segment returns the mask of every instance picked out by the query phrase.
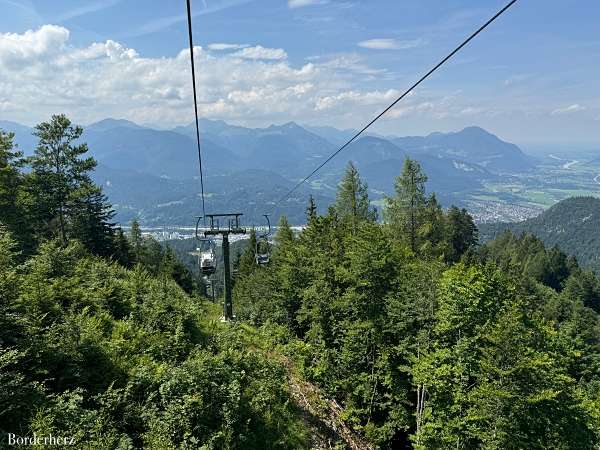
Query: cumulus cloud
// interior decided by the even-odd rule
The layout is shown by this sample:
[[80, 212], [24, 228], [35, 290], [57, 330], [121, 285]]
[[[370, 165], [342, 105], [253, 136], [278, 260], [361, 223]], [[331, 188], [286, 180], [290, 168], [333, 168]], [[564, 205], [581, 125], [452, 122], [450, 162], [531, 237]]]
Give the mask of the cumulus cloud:
[[232, 56], [237, 57], [248, 59], [261, 60], [281, 60], [287, 58], [287, 54], [283, 49], [267, 48], [258, 45], [258, 46], [244, 48], [232, 54]]
[[362, 105], [380, 105], [386, 102], [389, 103], [400, 95], [399, 91], [393, 89], [385, 91], [361, 92], [352, 90], [329, 96], [325, 96], [317, 98], [315, 108], [318, 111], [322, 111], [334, 108]]
[[[106, 117], [122, 117], [142, 123], [156, 123], [168, 126], [190, 122], [191, 89], [189, 74], [189, 49], [184, 49], [173, 57], [148, 58], [116, 41], [110, 40], [77, 48], [68, 41], [69, 31], [63, 27], [45, 26], [37, 30], [18, 34], [0, 34], [0, 109], [4, 118], [30, 123], [46, 119], [52, 113], [65, 112], [82, 124]], [[284, 49], [273, 49], [260, 46], [239, 48], [237, 44], [227, 44], [237, 46], [220, 52], [195, 46], [194, 55], [198, 66], [197, 79], [200, 113], [205, 117], [239, 121], [253, 120], [267, 123], [281, 120], [282, 113], [291, 120], [302, 120], [314, 114], [314, 104], [317, 93], [338, 91], [338, 69], [321, 67], [309, 62], [295, 66], [288, 62]], [[224, 48], [222, 44], [212, 48]]]
[[4, 65], [9, 66], [27, 64], [33, 60], [45, 59], [63, 50], [65, 44], [69, 38], [69, 30], [63, 27], [52, 25], [45, 25], [35, 31], [29, 30], [22, 34], [10, 33], [0, 34], [0, 65]]
[[211, 43], [206, 47], [210, 50], [218, 51], [229, 50], [237, 50], [249, 47], [249, 45], [245, 44], [238, 44], [218, 43]]
[[313, 5], [322, 4], [328, 3], [328, 0], [288, 0], [288, 4], [289, 8], [294, 9]]
[[587, 108], [578, 104], [573, 104], [566, 107], [554, 109], [551, 113], [552, 116], [568, 114], [576, 113], [582, 111], [583, 111]]
[[[0, 110], [2, 117], [31, 124], [46, 119], [52, 114], [64, 112], [80, 123], [87, 123], [107, 117], [121, 117], [141, 123], [152, 123], [168, 126], [188, 123], [192, 118], [192, 92], [189, 73], [189, 49], [184, 48], [176, 56], [149, 58], [116, 41], [109, 40], [78, 48], [69, 42], [69, 29], [47, 25], [37, 30], [18, 34], [0, 34]], [[328, 122], [344, 123], [350, 126], [361, 123], [380, 111], [400, 94], [396, 89], [364, 90], [364, 79], [385, 76], [387, 72], [372, 68], [358, 55], [349, 54], [311, 60], [303, 64], [291, 64], [284, 50], [238, 44], [214, 43], [205, 48], [198, 46], [193, 49], [198, 69], [197, 76], [199, 111], [202, 117], [221, 119], [252, 125], [263, 125], [284, 120], [313, 122], [326, 116]], [[420, 94], [408, 97], [394, 117], [407, 115], [440, 117], [444, 114], [458, 115], [461, 110], [460, 102], [452, 101], [452, 108], [434, 97]]]
[[378, 39], [373, 39], [362, 41], [357, 44], [360, 47], [369, 49], [382, 50], [402, 50], [414, 48], [424, 45], [425, 41], [421, 39], [405, 40], [399, 40], [388, 38], [376, 38]]

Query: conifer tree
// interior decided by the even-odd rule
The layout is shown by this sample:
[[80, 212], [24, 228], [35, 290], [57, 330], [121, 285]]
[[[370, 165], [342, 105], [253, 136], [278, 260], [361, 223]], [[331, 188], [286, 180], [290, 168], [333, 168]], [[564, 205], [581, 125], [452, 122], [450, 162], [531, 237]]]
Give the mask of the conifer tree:
[[19, 166], [21, 166], [20, 160], [22, 153], [15, 149], [13, 143], [14, 133], [6, 133], [0, 130], [0, 220], [6, 224], [14, 223], [17, 212], [17, 208], [15, 204], [17, 190], [20, 182]]
[[107, 198], [97, 186], [91, 184], [87, 184], [81, 187], [77, 198], [72, 202], [71, 235], [74, 238], [82, 242], [88, 250], [97, 255], [104, 256], [112, 256], [116, 249], [114, 245], [114, 223], [110, 222], [114, 215]]
[[286, 216], [284, 214], [280, 219], [277, 228], [277, 232], [274, 238], [275, 243], [278, 247], [282, 247], [294, 241], [294, 235]]
[[339, 186], [334, 207], [338, 217], [342, 220], [350, 222], [354, 230], [359, 221], [376, 219], [374, 210], [370, 208], [367, 184], [361, 180], [358, 171], [352, 162], [349, 162], [344, 176]]
[[478, 237], [478, 230], [472, 218], [465, 208], [461, 209], [455, 206], [451, 206], [447, 213], [448, 235], [448, 239], [450, 246], [450, 253], [448, 256], [448, 262], [456, 262], [470, 249], [477, 245]]
[[132, 250], [130, 244], [122, 229], [119, 227], [116, 231], [114, 237], [114, 242], [113, 246], [114, 250], [113, 259], [122, 265], [126, 267], [131, 267], [133, 260]]
[[416, 254], [418, 247], [418, 231], [423, 222], [424, 211], [426, 207], [427, 203], [425, 195], [425, 184], [427, 178], [418, 162], [406, 157], [401, 175], [395, 179], [395, 196], [386, 198], [387, 206], [384, 215], [386, 222], [391, 225], [394, 232], [398, 233], [402, 236], [407, 236], [410, 247]]
[[65, 245], [69, 236], [70, 224], [74, 211], [74, 205], [77, 201], [81, 201], [86, 194], [86, 189], [93, 184], [88, 174], [97, 165], [92, 157], [83, 158], [89, 149], [85, 143], [77, 143], [83, 132], [81, 127], [72, 125], [71, 121], [64, 115], [54, 115], [49, 122], [43, 122], [35, 127], [34, 135], [40, 139], [34, 155], [30, 158], [37, 202], [37, 211], [40, 221], [47, 224], [47, 230], [52, 235], [57, 235], [61, 241]]
[[15, 148], [13, 143], [14, 133], [6, 133], [0, 130], [0, 222], [6, 226], [14, 238], [19, 241], [22, 246], [27, 246], [27, 242], [30, 237], [29, 228], [26, 218], [27, 212], [23, 204], [19, 201], [23, 187], [23, 177], [20, 171], [24, 163], [22, 156], [22, 152]]
[[437, 257], [444, 254], [448, 251], [448, 245], [446, 241], [446, 220], [441, 206], [439, 203], [435, 194], [431, 194], [427, 200], [425, 208], [423, 212], [423, 222], [419, 230], [419, 238], [422, 242], [420, 249], [421, 253], [433, 257]]
[[240, 258], [239, 263], [239, 275], [242, 276], [248, 275], [253, 272], [257, 268], [256, 259], [256, 254], [257, 236], [256, 231], [253, 227], [250, 232], [248, 243], [245, 248]]
[[139, 222], [135, 218], [132, 222], [129, 237], [133, 254], [134, 261], [137, 263], [141, 263], [144, 259], [144, 245], [143, 238]]
[[306, 209], [306, 214], [307, 224], [309, 224], [316, 219], [317, 215], [317, 207], [314, 198], [311, 193], [309, 197], [309, 201], [308, 205]]

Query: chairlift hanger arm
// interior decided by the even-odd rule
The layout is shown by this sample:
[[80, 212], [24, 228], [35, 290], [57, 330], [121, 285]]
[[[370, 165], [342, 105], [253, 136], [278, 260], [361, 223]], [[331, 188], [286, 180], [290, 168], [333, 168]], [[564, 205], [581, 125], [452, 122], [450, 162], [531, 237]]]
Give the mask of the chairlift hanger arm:
[[269, 214], [263, 214], [263, 217], [265, 217], [267, 224], [268, 229], [267, 230], [265, 233], [261, 233], [260, 236], [261, 237], [265, 238], [271, 235], [272, 231], [271, 225], [270, 223]]
[[196, 221], [195, 235], [197, 240], [201, 240], [201, 238], [199, 236], [199, 226], [201, 219], [202, 221], [203, 216], [198, 216], [197, 223]]
[[243, 213], [226, 213], [222, 214], [206, 214], [206, 217], [210, 218], [223, 217], [238, 217], [243, 215]]

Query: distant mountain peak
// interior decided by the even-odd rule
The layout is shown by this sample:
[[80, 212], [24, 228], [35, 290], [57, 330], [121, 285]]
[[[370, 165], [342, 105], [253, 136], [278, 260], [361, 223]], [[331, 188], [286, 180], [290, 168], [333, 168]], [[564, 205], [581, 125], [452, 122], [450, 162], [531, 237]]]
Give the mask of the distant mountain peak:
[[268, 129], [276, 129], [295, 130], [300, 130], [300, 129], [304, 130], [304, 128], [295, 122], [291, 121], [280, 125], [276, 125], [274, 124], [268, 127]]
[[494, 135], [483, 128], [479, 126], [469, 126], [460, 131], [460, 133], [468, 133], [490, 135]]
[[131, 121], [124, 119], [106, 118], [88, 125], [89, 126], [84, 127], [88, 130], [99, 131], [105, 131], [116, 128], [131, 128], [140, 129], [145, 128]]

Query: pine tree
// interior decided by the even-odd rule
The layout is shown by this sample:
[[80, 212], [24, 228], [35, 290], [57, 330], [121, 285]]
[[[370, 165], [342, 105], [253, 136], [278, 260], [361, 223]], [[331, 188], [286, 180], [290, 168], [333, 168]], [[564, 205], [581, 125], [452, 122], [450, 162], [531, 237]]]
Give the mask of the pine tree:
[[11, 234], [19, 243], [26, 253], [30, 253], [33, 248], [32, 235], [31, 227], [27, 219], [28, 213], [27, 206], [22, 199], [24, 195], [24, 178], [21, 170], [25, 162], [22, 157], [22, 153], [17, 149], [13, 143], [14, 133], [5, 133], [0, 129], [0, 222], [6, 226]]
[[255, 271], [257, 267], [256, 260], [256, 254], [257, 236], [256, 231], [253, 227], [250, 232], [249, 240], [241, 256], [239, 262], [239, 275], [244, 276], [248, 275]]
[[78, 196], [72, 203], [71, 208], [71, 237], [77, 239], [83, 243], [88, 250], [97, 255], [108, 257], [112, 256], [116, 251], [114, 239], [114, 223], [109, 222], [114, 216], [114, 212], [108, 202], [107, 198], [102, 192], [100, 188], [91, 184], [87, 183], [81, 187]]
[[116, 231], [113, 239], [114, 241], [113, 246], [114, 250], [113, 259], [125, 267], [131, 267], [133, 262], [132, 248], [123, 231], [120, 227]]
[[416, 161], [406, 157], [401, 175], [395, 179], [395, 189], [396, 195], [392, 198], [386, 198], [387, 207], [384, 213], [385, 221], [392, 226], [393, 231], [403, 236], [407, 236], [410, 247], [416, 254], [418, 247], [418, 231], [423, 222], [423, 214], [427, 204], [425, 193], [425, 184], [427, 177], [422, 170], [420, 164]]
[[376, 220], [376, 213], [370, 207], [367, 184], [361, 181], [358, 171], [351, 161], [347, 166], [345, 174], [339, 186], [334, 207], [337, 214], [341, 220], [350, 222], [354, 231], [358, 222], [368, 220]]
[[88, 174], [97, 164], [92, 157], [82, 158], [88, 151], [87, 145], [83, 143], [77, 143], [83, 132], [81, 127], [72, 125], [70, 120], [64, 115], [53, 115], [50, 122], [43, 122], [36, 126], [34, 133], [40, 140], [34, 156], [30, 158], [35, 196], [37, 200], [36, 210], [38, 221], [45, 225], [50, 235], [57, 235], [64, 246], [70, 234], [70, 221], [74, 212], [74, 203], [82, 200], [83, 196], [87, 195], [85, 187], [93, 184]]
[[448, 245], [446, 241], [446, 220], [441, 206], [437, 200], [436, 194], [431, 194], [427, 200], [425, 208], [423, 212], [423, 222], [419, 230], [419, 239], [422, 243], [420, 249], [421, 254], [433, 257], [438, 257], [448, 252]]
[[465, 208], [460, 209], [455, 206], [451, 206], [447, 213], [448, 240], [450, 247], [450, 253], [447, 258], [448, 262], [457, 262], [463, 254], [477, 245], [478, 237], [478, 230], [472, 218]]
[[144, 259], [144, 241], [141, 230], [139, 222], [135, 219], [131, 222], [131, 230], [130, 228], [129, 238], [133, 254], [133, 258], [135, 263], [141, 263]]
[[306, 214], [307, 224], [309, 224], [316, 219], [317, 215], [317, 207], [314, 198], [311, 193], [309, 197], [309, 201], [308, 205], [306, 209]]
[[280, 249], [285, 247], [294, 241], [294, 235], [286, 216], [281, 216], [277, 228], [277, 233], [275, 234], [274, 241], [276, 245], [276, 248]]

